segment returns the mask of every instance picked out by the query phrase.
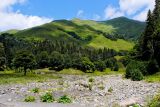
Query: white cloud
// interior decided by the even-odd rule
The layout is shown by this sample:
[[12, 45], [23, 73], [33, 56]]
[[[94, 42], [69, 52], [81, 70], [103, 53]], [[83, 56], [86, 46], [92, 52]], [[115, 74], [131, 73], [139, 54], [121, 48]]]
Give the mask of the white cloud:
[[111, 19], [117, 17], [119, 17], [125, 15], [116, 8], [111, 6], [109, 6], [105, 9], [104, 13], [105, 11], [105, 17], [104, 15], [105, 19]]
[[119, 6], [117, 7], [107, 6], [105, 10], [105, 16], [103, 16], [107, 19], [110, 19], [115, 17], [122, 16], [122, 15], [129, 16], [129, 17], [133, 16], [133, 20], [134, 19], [142, 21], [145, 21], [147, 16], [147, 13], [149, 9], [153, 10], [154, 8], [155, 3], [154, 0], [119, 0]]
[[84, 12], [83, 10], [79, 10], [77, 13], [77, 17], [79, 18], [83, 18]]
[[133, 17], [134, 20], [145, 21], [147, 17], [148, 11], [148, 9], [146, 9], [144, 10], [138, 14]]
[[11, 29], [24, 29], [32, 27], [46, 23], [52, 21], [52, 19], [46, 18], [45, 17], [33, 16], [25, 15], [17, 11], [17, 12], [12, 11], [12, 6], [18, 3], [21, 4], [25, 2], [27, 0], [1, 0], [0, 7], [0, 31], [3, 31]]

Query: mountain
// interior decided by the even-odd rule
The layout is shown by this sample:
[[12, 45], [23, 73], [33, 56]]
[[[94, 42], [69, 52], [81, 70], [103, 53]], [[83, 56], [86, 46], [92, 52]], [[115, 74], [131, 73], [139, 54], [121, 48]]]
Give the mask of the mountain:
[[116, 30], [112, 25], [108, 25], [95, 22], [97, 21], [89, 20], [82, 20], [78, 19], [74, 19], [71, 21], [81, 26], [83, 25], [87, 25], [92, 27], [97, 30], [104, 32], [108, 34], [113, 34]]
[[15, 34], [16, 37], [19, 38], [31, 41], [32, 40], [39, 40], [41, 41], [45, 39], [54, 40], [58, 40], [70, 42], [71, 41], [79, 42], [81, 45], [86, 46], [97, 48], [104, 48], [104, 47], [112, 49], [119, 51], [120, 50], [128, 50], [133, 48], [134, 43], [121, 39], [116, 39], [112, 40], [112, 37], [108, 37], [107, 34], [111, 34], [113, 33], [115, 29], [111, 26], [109, 25], [105, 25], [97, 22], [91, 21], [74, 20], [68, 21], [70, 20], [54, 20], [56, 21], [39, 26], [24, 30], [20, 31]]
[[3, 31], [5, 32], [0, 32], [0, 34], [5, 33], [14, 34], [18, 32], [20, 30], [12, 29], [11, 30]]
[[107, 21], [99, 21], [99, 23], [103, 24], [108, 26], [108, 25], [112, 26], [116, 29], [116, 33], [121, 35], [125, 35], [123, 36], [127, 39], [132, 39], [136, 40], [141, 35], [145, 28], [146, 23], [144, 22], [142, 22], [126, 18], [127, 17], [117, 17], [119, 18], [115, 18]]

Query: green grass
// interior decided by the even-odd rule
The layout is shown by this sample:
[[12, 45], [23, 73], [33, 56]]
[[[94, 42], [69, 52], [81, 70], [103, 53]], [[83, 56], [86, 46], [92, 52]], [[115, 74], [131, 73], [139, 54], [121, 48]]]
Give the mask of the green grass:
[[50, 79], [56, 79], [60, 78], [60, 76], [48, 74], [43, 75], [30, 73], [27, 73], [27, 76], [25, 76], [21, 73], [16, 73], [13, 71], [8, 71], [2, 72], [1, 70], [0, 75], [0, 85], [3, 84], [24, 84], [30, 82], [42, 82], [46, 81]]
[[160, 72], [158, 73], [157, 73], [153, 75], [147, 76], [145, 77], [145, 81], [150, 82], [160, 82]]
[[104, 48], [104, 47], [116, 50], [116, 51], [123, 50], [129, 50], [133, 49], [134, 45], [134, 43], [133, 42], [129, 42], [121, 39], [116, 40], [118, 41], [113, 41], [104, 37], [105, 36], [100, 35], [98, 36], [91, 41], [88, 45], [89, 46], [97, 48]]
[[61, 74], [70, 75], [83, 75], [96, 76], [110, 75], [114, 75], [123, 74], [125, 73], [125, 69], [124, 68], [120, 68], [119, 71], [112, 71], [109, 69], [104, 70], [103, 72], [97, 71], [96, 71], [93, 73], [85, 73], [79, 70], [71, 69], [65, 69], [59, 72], [57, 72], [57, 74]]
[[77, 24], [82, 26], [83, 25], [87, 25], [93, 27], [94, 29], [102, 31], [108, 34], [111, 34], [115, 32], [115, 28], [113, 26], [109, 25], [101, 24], [97, 22], [90, 20], [83, 20], [77, 19], [73, 19], [72, 21]]

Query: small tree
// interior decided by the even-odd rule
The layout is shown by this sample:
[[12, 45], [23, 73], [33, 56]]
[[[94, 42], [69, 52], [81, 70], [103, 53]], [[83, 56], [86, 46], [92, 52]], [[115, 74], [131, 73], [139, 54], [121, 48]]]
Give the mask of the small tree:
[[37, 59], [37, 64], [38, 64], [40, 68], [48, 67], [49, 61], [49, 57], [47, 51], [42, 51], [38, 56], [37, 54], [36, 61]]
[[53, 70], [60, 71], [64, 69], [64, 58], [62, 54], [56, 51], [55, 51], [51, 53], [50, 58], [50, 62], [49, 60], [51, 68]]
[[16, 69], [17, 68], [23, 67], [24, 69], [24, 74], [26, 77], [27, 69], [33, 69], [33, 67], [34, 67], [36, 63], [35, 58], [33, 54], [27, 51], [21, 51], [19, 52], [18, 52], [13, 60], [13, 65]]
[[103, 71], [106, 69], [106, 66], [104, 61], [96, 61], [95, 63], [94, 61], [95, 67], [95, 69], [102, 72]]
[[89, 73], [94, 71], [94, 65], [90, 60], [88, 57], [84, 57], [76, 59], [76, 61], [74, 63], [74, 68], [76, 68], [83, 71], [84, 72], [88, 73], [89, 71]]

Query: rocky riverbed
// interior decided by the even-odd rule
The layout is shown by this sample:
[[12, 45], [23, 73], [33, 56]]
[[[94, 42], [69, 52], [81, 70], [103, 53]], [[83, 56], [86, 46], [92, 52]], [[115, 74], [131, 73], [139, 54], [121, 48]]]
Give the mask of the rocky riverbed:
[[[112, 107], [118, 105], [122, 106], [122, 107], [130, 104], [137, 103], [141, 105], [142, 106], [144, 106], [149, 99], [159, 92], [160, 88], [160, 83], [149, 83], [142, 81], [137, 82], [122, 78], [122, 76], [120, 75], [116, 75], [96, 76], [92, 76], [94, 77], [83, 75], [84, 76], [76, 75], [60, 75], [63, 77], [60, 79], [50, 80], [46, 82], [35, 82], [22, 85], [16, 84], [18, 85], [1, 85], [0, 88], [0, 107], [34, 107], [40, 105], [39, 107]], [[66, 95], [70, 96], [73, 102], [70, 104], [65, 105], [55, 102], [47, 104], [48, 103], [41, 103], [40, 100], [39, 96], [40, 96], [47, 92], [51, 92], [55, 98], [56, 99], [57, 99], [61, 96]], [[33, 103], [24, 103], [24, 100], [26, 96], [35, 96], [37, 102]], [[32, 91], [35, 87], [39, 88], [41, 92], [37, 93], [33, 93], [33, 91]]]

